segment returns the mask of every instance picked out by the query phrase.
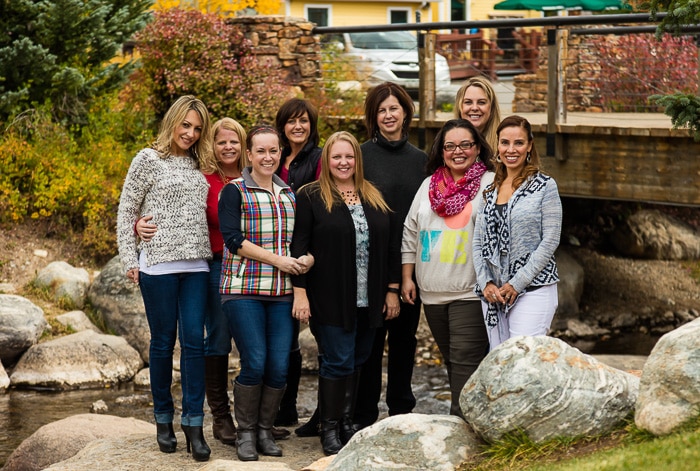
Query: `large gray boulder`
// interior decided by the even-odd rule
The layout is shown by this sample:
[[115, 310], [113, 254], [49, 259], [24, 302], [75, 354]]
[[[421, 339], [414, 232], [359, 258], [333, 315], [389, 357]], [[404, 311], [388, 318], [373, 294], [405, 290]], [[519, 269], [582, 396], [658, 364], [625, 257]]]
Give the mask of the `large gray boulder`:
[[684, 260], [700, 258], [700, 233], [688, 224], [672, 216], [663, 213], [657, 210], [641, 210], [628, 218], [623, 225], [619, 226], [613, 234], [612, 241], [618, 251], [626, 255], [634, 257], [667, 260]]
[[455, 416], [443, 415], [428, 415], [412, 413], [392, 416], [359, 431], [338, 454], [326, 471], [385, 470], [393, 469], [414, 470], [453, 471], [464, 460], [479, 453], [479, 447], [483, 444], [462, 419]]
[[40, 271], [34, 281], [34, 283], [37, 287], [51, 290], [54, 300], [68, 307], [83, 308], [88, 288], [90, 285], [90, 277], [88, 272], [82, 268], [76, 268], [65, 262], [61, 261], [54, 261]]
[[639, 395], [635, 411], [635, 422], [638, 427], [657, 435], [667, 435], [686, 422], [700, 416], [700, 318], [662, 336], [650, 354], [642, 372]]
[[639, 380], [636, 376], [610, 367], [570, 346], [558, 339], [544, 336], [532, 337], [519, 336], [508, 340], [489, 353], [465, 385], [460, 397], [460, 406], [466, 420], [485, 441], [493, 442], [512, 432], [521, 431], [536, 443], [557, 437], [571, 437], [602, 434], [617, 427], [633, 409], [638, 394]]
[[86, 330], [35, 345], [23, 355], [11, 374], [11, 382], [14, 386], [31, 388], [38, 387], [64, 390], [69, 389], [96, 387], [130, 381], [142, 366], [143, 362], [138, 353], [122, 338], [117, 336], [98, 334], [91, 330]]
[[121, 471], [132, 471], [137, 470], [162, 471], [293, 471], [287, 464], [277, 461], [239, 462], [235, 456], [235, 450], [230, 447], [220, 451], [217, 441], [209, 441], [212, 451], [211, 460], [205, 463], [194, 461], [184, 448], [184, 435], [178, 431], [178, 450], [171, 454], [161, 453], [157, 447], [154, 434], [132, 434], [121, 437], [98, 439], [91, 442], [71, 458], [53, 465], [46, 469], [52, 471], [98, 470]]
[[118, 256], [108, 262], [93, 282], [88, 293], [88, 298], [93, 307], [99, 312], [108, 328], [115, 333], [125, 338], [140, 354], [144, 361], [148, 364], [149, 352], [150, 334], [144, 306], [139, 287], [127, 279], [122, 265]]
[[0, 360], [6, 364], [12, 363], [24, 352], [37, 342], [48, 325], [44, 318], [43, 310], [25, 298], [15, 295], [0, 294]]
[[[71, 457], [93, 440], [110, 437], [121, 437], [131, 434], [149, 434], [151, 442], [155, 449], [155, 426], [146, 422], [132, 418], [122, 418], [109, 415], [82, 414], [66, 418], [43, 426], [22, 442], [7, 459], [2, 471], [37, 471]], [[89, 468], [71, 468], [74, 469], [115, 469], [116, 461], [111, 463], [106, 461], [101, 466]], [[146, 469], [143, 467], [131, 469]]]

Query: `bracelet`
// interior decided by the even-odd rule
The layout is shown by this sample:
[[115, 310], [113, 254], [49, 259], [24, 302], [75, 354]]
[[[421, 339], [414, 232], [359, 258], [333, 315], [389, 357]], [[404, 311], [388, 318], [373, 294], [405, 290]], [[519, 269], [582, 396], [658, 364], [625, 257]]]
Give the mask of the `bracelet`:
[[387, 292], [392, 293], [399, 295], [400, 295], [400, 289], [398, 288], [389, 287], [388, 289], [387, 287]]

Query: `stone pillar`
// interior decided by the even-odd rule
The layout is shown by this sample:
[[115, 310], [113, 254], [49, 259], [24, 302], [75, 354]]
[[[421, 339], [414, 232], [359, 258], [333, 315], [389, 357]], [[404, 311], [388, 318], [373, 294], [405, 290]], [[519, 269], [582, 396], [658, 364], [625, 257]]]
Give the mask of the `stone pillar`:
[[268, 16], [245, 16], [228, 19], [229, 24], [235, 25], [241, 28], [246, 38], [251, 41], [252, 51], [261, 63], [280, 69], [282, 77], [286, 84], [300, 87], [303, 91], [316, 86], [321, 78], [321, 47], [317, 38], [311, 34], [314, 24], [303, 18], [288, 17], [276, 15]]

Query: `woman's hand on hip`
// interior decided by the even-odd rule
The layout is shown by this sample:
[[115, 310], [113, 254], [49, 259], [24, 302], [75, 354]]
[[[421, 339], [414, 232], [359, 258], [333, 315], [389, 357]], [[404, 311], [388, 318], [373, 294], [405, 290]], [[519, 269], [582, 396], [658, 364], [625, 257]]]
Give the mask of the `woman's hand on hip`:
[[157, 226], [154, 224], [148, 222], [153, 219], [153, 215], [148, 215], [140, 218], [137, 222], [135, 227], [136, 232], [141, 240], [145, 242], [149, 242], [157, 232]]

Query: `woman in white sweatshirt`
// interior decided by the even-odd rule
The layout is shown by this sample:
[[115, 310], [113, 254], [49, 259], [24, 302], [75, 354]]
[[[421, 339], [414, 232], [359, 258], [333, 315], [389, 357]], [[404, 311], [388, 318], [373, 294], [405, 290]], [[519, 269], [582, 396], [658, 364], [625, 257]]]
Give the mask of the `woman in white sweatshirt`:
[[474, 292], [476, 276], [472, 259], [471, 245], [475, 219], [483, 199], [480, 195], [494, 179], [491, 147], [470, 121], [455, 118], [447, 122], [435, 138], [426, 169], [431, 176], [425, 179], [417, 193], [404, 223], [402, 246], [402, 296], [405, 302], [414, 303], [417, 289], [411, 278], [415, 270], [417, 282], [427, 321], [444, 360], [448, 373], [452, 398], [450, 414], [462, 416], [459, 406], [459, 396], [462, 388], [489, 350], [489, 344], [479, 299]]

